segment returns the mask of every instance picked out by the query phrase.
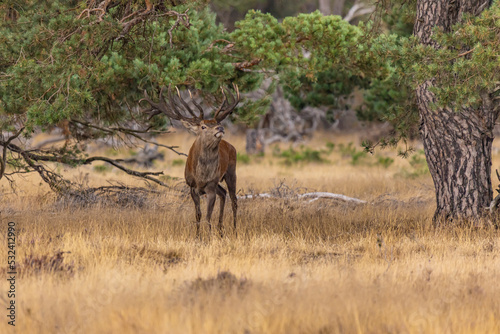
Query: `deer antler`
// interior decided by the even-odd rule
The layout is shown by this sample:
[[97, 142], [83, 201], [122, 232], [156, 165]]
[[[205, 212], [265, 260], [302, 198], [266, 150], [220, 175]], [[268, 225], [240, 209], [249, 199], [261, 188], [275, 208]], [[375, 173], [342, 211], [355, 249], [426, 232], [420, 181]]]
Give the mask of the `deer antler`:
[[[199, 124], [203, 119], [203, 110], [199, 104], [198, 104], [192, 99], [193, 104], [195, 105], [200, 112], [200, 114], [196, 115], [187, 102], [181, 97], [179, 89], [175, 87], [177, 93], [177, 97], [172, 91], [170, 84], [168, 87], [167, 100], [162, 96], [166, 86], [162, 87], [159, 94], [159, 100], [156, 104], [148, 95], [146, 90], [144, 91], [145, 97], [139, 101], [139, 103], [145, 100], [151, 105], [149, 111], [153, 112], [151, 117], [162, 113], [171, 119], [178, 120], [183, 120], [193, 124]], [[191, 117], [184, 116], [182, 109], [190, 114]], [[191, 92], [189, 90], [190, 97], [192, 98]]]
[[[220, 122], [226, 118], [229, 114], [231, 114], [234, 109], [239, 102], [240, 98], [240, 94], [239, 91], [238, 86], [233, 83], [233, 87], [236, 93], [235, 97], [227, 88], [225, 92], [224, 88], [220, 87], [223, 95], [223, 101], [219, 108], [216, 111], [214, 115], [214, 119], [216, 119], [218, 123], [219, 122]], [[229, 104], [226, 93], [226, 91], [230, 94], [231, 99], [233, 101]]]

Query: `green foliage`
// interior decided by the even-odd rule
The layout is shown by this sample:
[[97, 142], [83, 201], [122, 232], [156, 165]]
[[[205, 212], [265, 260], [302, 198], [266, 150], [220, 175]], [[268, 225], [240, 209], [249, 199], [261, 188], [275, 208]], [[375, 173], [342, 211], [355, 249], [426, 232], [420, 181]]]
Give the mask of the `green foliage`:
[[250, 156], [244, 153], [237, 152], [237, 161], [240, 163], [245, 164], [249, 164], [250, 162]]
[[286, 165], [290, 166], [295, 164], [302, 163], [321, 163], [328, 162], [322, 156], [322, 151], [314, 150], [308, 147], [301, 146], [298, 150], [291, 147], [285, 150], [281, 150], [278, 146], [275, 146], [273, 150], [273, 156], [280, 158], [284, 158], [282, 162]]
[[[138, 121], [151, 124], [158, 129], [163, 129], [167, 123], [160, 117], [147, 122], [146, 115], [135, 108], [145, 89], [154, 97], [160, 86], [171, 84], [197, 88], [221, 96], [219, 86], [236, 82], [242, 90], [256, 87], [260, 83], [261, 74], [238, 73], [233, 65], [234, 59], [222, 52], [217, 41], [229, 38], [221, 25], [215, 24], [215, 16], [203, 2], [189, 1], [177, 6], [157, 5], [149, 18], [125, 31], [122, 20], [127, 10], [125, 2], [107, 10], [100, 21], [96, 13], [84, 14], [87, 1], [54, 1], [50, 2], [24, 1], [15, 6], [18, 19], [0, 21], [0, 112], [3, 117], [1, 127], [6, 128], [12, 121], [12, 116], [23, 116], [28, 132], [37, 127], [47, 128], [65, 119], [97, 120], [104, 126], [131, 121]], [[170, 9], [183, 14], [188, 8], [190, 27], [180, 24], [172, 30], [172, 46], [169, 41], [169, 32], [178, 18], [174, 15], [168, 14]], [[253, 110], [263, 107], [250, 105], [245, 112], [245, 120]], [[145, 4], [141, 1], [132, 1], [132, 7], [138, 10]]]
[[416, 4], [411, 1], [405, 1], [400, 4], [394, 3], [381, 14], [380, 20], [384, 22], [388, 31], [392, 34], [403, 37], [408, 37], [412, 35], [414, 26], [416, 13], [415, 10]]
[[110, 148], [105, 151], [105, 152], [107, 156], [115, 157], [118, 156], [119, 152], [116, 148]]
[[97, 165], [93, 167], [93, 170], [97, 172], [98, 173], [104, 173], [108, 172], [113, 168], [109, 165], [103, 164], [105, 165]]
[[311, 106], [315, 107], [322, 106], [328, 106], [334, 109], [348, 109], [350, 106], [341, 101], [345, 100], [338, 98], [350, 95], [356, 87], [364, 88], [368, 82], [360, 77], [341, 70], [337, 71], [327, 70], [318, 73], [313, 78], [298, 71], [292, 71], [283, 73], [281, 80], [284, 84], [284, 89], [286, 96], [294, 108], [300, 110], [307, 106]]
[[181, 166], [185, 165], [186, 162], [185, 159], [174, 159], [172, 162], [172, 166]]
[[295, 15], [303, 10], [307, 2], [312, 2], [309, 0], [296, 0], [292, 2], [269, 0], [212, 0], [211, 3], [213, 10], [218, 13], [219, 20], [223, 22], [226, 28], [231, 31], [234, 30], [234, 26], [235, 22], [243, 19], [249, 10], [260, 10], [269, 13], [279, 19], [289, 16]]
[[388, 75], [385, 62], [380, 60], [376, 48], [366, 43], [363, 33], [363, 26], [358, 27], [351, 25], [337, 16], [324, 16], [317, 11], [309, 14], [300, 14], [295, 17], [286, 17], [281, 23], [269, 14], [264, 14], [258, 11], [249, 11], [245, 19], [236, 23], [237, 29], [231, 34], [231, 38], [238, 46], [237, 51], [246, 59], [259, 59], [259, 67], [278, 75], [287, 97], [295, 108], [300, 109], [307, 105], [317, 106], [326, 105], [335, 108], [344, 108], [349, 106], [339, 103], [339, 97], [350, 95], [355, 87], [364, 87], [369, 83], [368, 76]]
[[410, 166], [414, 168], [417, 174], [425, 174], [429, 172], [426, 159], [424, 150], [420, 150], [418, 151], [412, 155], [409, 162]]
[[[300, 14], [295, 17], [287, 17], [281, 23], [269, 14], [264, 14], [258, 11], [249, 11], [245, 19], [236, 23], [237, 29], [231, 34], [231, 38], [238, 46], [238, 51], [249, 56], [261, 60], [260, 66], [271, 69], [279, 73], [286, 72], [295, 72], [297, 80], [293, 82], [289, 79], [284, 81], [294, 89], [300, 82], [299, 78], [306, 76], [312, 82], [316, 81], [319, 73], [327, 71], [340, 71], [351, 76], [365, 77], [370, 74], [386, 72], [384, 65], [378, 61], [377, 56], [363, 41], [363, 32], [361, 27], [351, 25], [337, 16], [324, 16], [317, 11], [309, 14]], [[293, 73], [286, 73], [292, 77]]]
[[357, 165], [378, 166], [382, 167], [387, 168], [394, 163], [394, 159], [378, 154], [374, 156], [364, 149], [359, 150], [351, 141], [346, 145], [342, 143], [338, 145], [338, 149], [342, 156], [342, 157], [351, 159], [351, 164], [355, 166]]
[[465, 15], [461, 24], [453, 26], [450, 32], [444, 32], [438, 28], [434, 29], [433, 40], [441, 47], [423, 46], [414, 36], [402, 40], [401, 47], [392, 59], [396, 59], [401, 64], [397, 73], [401, 81], [414, 88], [432, 78], [434, 86], [433, 91], [438, 99], [437, 107], [449, 107], [458, 110], [465, 106], [478, 107], [483, 101], [481, 94], [485, 92], [493, 92], [500, 79], [498, 56], [500, 52], [500, 41], [498, 37], [500, 33], [500, 2], [496, 0], [478, 16]]
[[402, 169], [397, 175], [407, 178], [416, 178], [420, 176], [426, 175], [430, 174], [425, 156], [424, 150], [419, 150], [413, 154], [408, 160], [410, 167]]
[[[414, 88], [433, 77], [440, 105], [461, 106], [476, 106], [482, 102], [480, 92], [492, 92], [500, 79], [497, 60], [500, 53], [500, 6], [497, 0], [478, 17], [466, 17], [449, 32], [435, 31], [434, 38], [441, 48], [424, 47], [410, 34], [414, 15], [414, 2], [383, 11], [384, 33], [376, 29], [371, 22], [354, 27], [337, 16], [324, 16], [317, 12], [279, 19], [252, 9], [230, 34], [219, 23], [205, 1], [154, 2], [153, 11], [137, 24], [126, 26], [129, 10], [140, 14], [145, 10], [143, 1], [117, 2], [102, 15], [99, 11], [85, 12], [89, 1], [46, 1], [22, 0], [13, 5], [1, 4], [0, 10], [9, 12], [0, 23], [0, 129], [13, 131], [14, 126], [24, 125], [27, 136], [37, 128], [47, 129], [65, 120], [89, 122], [100, 127], [74, 127], [72, 135], [80, 139], [98, 138], [110, 134], [102, 130], [125, 124], [138, 123], [144, 128], [163, 130], [169, 125], [164, 117], [149, 118], [137, 107], [145, 89], [156, 100], [160, 86], [172, 84], [201, 90], [209, 105], [215, 105], [212, 95], [222, 98], [219, 87], [235, 82], [243, 92], [256, 89], [267, 75], [280, 82], [293, 106], [300, 109], [307, 105], [326, 105], [333, 109], [349, 107], [339, 101], [357, 87], [365, 89], [365, 105], [357, 111], [359, 117], [368, 120], [385, 120], [393, 123], [400, 139], [419, 122], [413, 92]], [[271, 87], [262, 100], [242, 102], [233, 117], [248, 124], [255, 123], [270, 103]], [[286, 153], [288, 161], [321, 161], [321, 152], [303, 150]], [[177, 24], [179, 17], [171, 11], [189, 14], [189, 24]], [[355, 164], [364, 159], [363, 153], [351, 150], [350, 155]], [[236, 3], [226, 0], [228, 6]], [[68, 151], [63, 154], [79, 155]]]
[[363, 150], [358, 150], [355, 145], [351, 142], [350, 141], [347, 145], [343, 144], [344, 143], [339, 144], [339, 151], [344, 158], [351, 158], [351, 164], [353, 165], [357, 165], [361, 164], [368, 155], [366, 154], [368, 153]]
[[177, 177], [173, 177], [168, 175], [163, 175], [159, 176], [159, 179], [164, 182], [175, 181], [180, 181], [181, 179]]
[[389, 121], [394, 127], [398, 139], [413, 136], [416, 132], [416, 125], [418, 121], [418, 110], [414, 98], [414, 92], [409, 82], [401, 81], [400, 70], [406, 66], [398, 56], [403, 44], [412, 33], [415, 16], [414, 4], [406, 2], [402, 4], [392, 3], [390, 8], [385, 8], [378, 20], [384, 22], [386, 31], [374, 36], [370, 31], [365, 29], [365, 35], [372, 36], [367, 42], [378, 55], [380, 61], [385, 62], [386, 70], [382, 75], [373, 76], [369, 78], [369, 84], [364, 87], [364, 98], [363, 105], [357, 108], [357, 116], [360, 120], [373, 121]]
[[[354, 143], [351, 142], [347, 144], [341, 143], [337, 145], [327, 141], [326, 147], [318, 150], [312, 149], [303, 145], [297, 148], [291, 147], [287, 149], [283, 150], [276, 146], [273, 149], [273, 157], [280, 159], [280, 162], [288, 166], [313, 163], [329, 163], [328, 156], [334, 152], [340, 153], [341, 157], [346, 159], [350, 159], [350, 163], [355, 166], [363, 165], [370, 166], [380, 166], [386, 168], [393, 164], [394, 159], [380, 155], [372, 156], [365, 151], [356, 147]], [[415, 169], [417, 169], [420, 160], [415, 160]]]
[[330, 153], [335, 149], [335, 143], [329, 142], [326, 143], [327, 152]]
[[391, 157], [378, 156], [377, 160], [377, 164], [385, 168], [387, 168], [393, 164], [394, 163], [394, 159], [390, 158]]

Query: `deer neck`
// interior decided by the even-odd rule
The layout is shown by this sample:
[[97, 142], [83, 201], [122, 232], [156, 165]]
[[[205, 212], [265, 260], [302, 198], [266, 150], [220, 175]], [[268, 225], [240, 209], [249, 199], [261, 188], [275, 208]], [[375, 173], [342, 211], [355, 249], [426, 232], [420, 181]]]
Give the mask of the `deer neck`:
[[207, 145], [203, 145], [202, 140], [196, 140], [194, 144], [196, 148], [199, 153], [197, 159], [196, 168], [195, 172], [198, 180], [203, 184], [205, 184], [213, 180], [218, 179], [219, 152], [219, 142], [211, 143]]
[[199, 153], [198, 156], [198, 161], [209, 161], [218, 160], [219, 154], [219, 147], [220, 141], [213, 141], [208, 143], [204, 143], [201, 139], [198, 138], [195, 142], [194, 145]]

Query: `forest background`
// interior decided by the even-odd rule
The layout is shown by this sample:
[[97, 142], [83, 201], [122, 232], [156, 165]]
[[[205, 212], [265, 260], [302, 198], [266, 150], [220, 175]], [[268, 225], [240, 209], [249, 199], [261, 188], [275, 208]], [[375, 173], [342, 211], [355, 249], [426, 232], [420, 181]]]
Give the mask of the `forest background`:
[[[0, 1], [1, 224], [16, 223], [17, 331], [29, 333], [78, 332], [236, 332], [240, 333], [283, 332], [449, 332], [500, 332], [498, 275], [500, 243], [492, 178], [500, 161], [500, 148], [494, 140], [500, 100], [499, 76], [500, 10], [498, 1], [212, 1], [155, 0], [55, 1]], [[160, 100], [162, 87], [177, 86], [184, 100], [200, 104], [208, 116], [224, 97], [220, 88], [238, 85], [243, 100], [225, 124], [227, 139], [238, 149], [238, 237], [234, 232], [229, 218], [225, 220], [226, 238], [211, 235], [204, 223], [201, 240], [195, 237], [194, 210], [183, 177], [185, 157], [194, 138], [142, 99]], [[0, 332], [12, 330], [7, 322], [1, 321]], [[0, 258], [8, 258], [8, 246], [1, 249]], [[2, 280], [1, 291], [8, 291], [7, 280]], [[10, 267], [0, 266], [2, 278]], [[6, 234], [2, 232], [2, 244], [8, 245]]]

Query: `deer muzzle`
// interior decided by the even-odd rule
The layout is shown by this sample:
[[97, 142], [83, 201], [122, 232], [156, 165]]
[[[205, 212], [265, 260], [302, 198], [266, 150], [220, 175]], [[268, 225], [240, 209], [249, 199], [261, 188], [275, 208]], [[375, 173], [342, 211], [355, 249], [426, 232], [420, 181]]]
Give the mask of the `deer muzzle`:
[[224, 136], [224, 127], [220, 126], [219, 125], [216, 129], [217, 131], [215, 135], [218, 138], [222, 138], [220, 137]]

